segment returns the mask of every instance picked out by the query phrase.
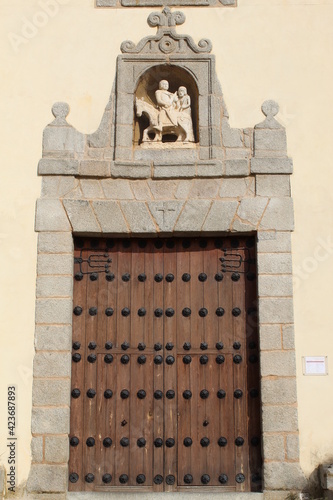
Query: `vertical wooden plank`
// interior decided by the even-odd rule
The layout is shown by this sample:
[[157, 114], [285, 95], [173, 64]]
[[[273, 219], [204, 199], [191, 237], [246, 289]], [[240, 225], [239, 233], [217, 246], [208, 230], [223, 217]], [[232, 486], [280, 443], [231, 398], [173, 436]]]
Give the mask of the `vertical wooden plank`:
[[[85, 381], [84, 390], [82, 396], [84, 399], [84, 428], [83, 469], [84, 477], [88, 474], [94, 474], [95, 478], [93, 482], [89, 482], [85, 481], [85, 491], [93, 491], [96, 479], [96, 444], [94, 446], [88, 446], [87, 441], [90, 438], [94, 439], [96, 443], [97, 439], [96, 433], [97, 407], [97, 401], [96, 396], [92, 398], [88, 397], [88, 391], [92, 390], [96, 391], [97, 386], [96, 382], [97, 360], [96, 349], [89, 347], [92, 343], [96, 342], [98, 319], [101, 314], [105, 312], [98, 310], [98, 280], [93, 280], [91, 267], [89, 270], [90, 274], [87, 277], [85, 319], [86, 323], [85, 332], [86, 330], [85, 343], [86, 352], [85, 361]], [[98, 253], [92, 244], [92, 248], [87, 253], [87, 258]]]
[[[246, 345], [246, 319], [245, 296], [245, 285], [244, 274], [239, 273], [239, 280], [232, 282], [233, 309], [234, 313], [233, 322], [234, 342], [239, 342], [241, 346], [237, 352], [242, 358], [242, 362], [238, 364], [234, 363], [234, 391], [242, 391], [242, 396], [238, 398], [234, 396], [235, 424], [235, 432], [236, 438], [242, 438], [245, 443], [241, 446], [235, 446], [236, 459], [235, 463], [236, 469], [236, 478], [241, 473], [245, 478], [244, 482], [236, 482], [236, 491], [249, 491], [250, 485], [248, 450], [247, 421], [247, 393], [246, 378], [247, 368]], [[233, 252], [241, 255], [244, 259], [244, 248], [240, 247]], [[240, 310], [239, 315], [235, 315], [235, 308]]]
[[[79, 478], [76, 483], [69, 482], [69, 491], [79, 491], [83, 488], [84, 482], [82, 470], [82, 461], [83, 449], [85, 445], [83, 439], [83, 430], [82, 426], [83, 420], [84, 390], [85, 345], [85, 312], [78, 316], [73, 314], [72, 356], [80, 355], [82, 359], [78, 362], [72, 361], [71, 391], [74, 389], [79, 389], [81, 393], [80, 397], [76, 398], [71, 397], [70, 424], [70, 438], [78, 438], [79, 442], [77, 445], [70, 446], [69, 475], [73, 473], [78, 474]], [[82, 307], [83, 311], [86, 309], [86, 285], [87, 277], [85, 274], [81, 281], [74, 279], [73, 302], [73, 309], [77, 306]], [[81, 255], [81, 250], [75, 247], [74, 257], [78, 259]], [[79, 272], [79, 265], [75, 263], [74, 270], [74, 275]]]
[[220, 449], [218, 444], [220, 419], [220, 401], [217, 396], [217, 392], [219, 388], [220, 365], [216, 363], [216, 356], [219, 352], [216, 348], [216, 344], [219, 340], [218, 323], [219, 318], [216, 314], [218, 303], [218, 283], [214, 277], [218, 271], [218, 265], [216, 257], [216, 250], [211, 239], [203, 251], [203, 271], [207, 275], [207, 279], [202, 284], [204, 291], [204, 306], [208, 310], [208, 314], [204, 321], [204, 327], [205, 341], [208, 345], [209, 352], [213, 352], [215, 354], [209, 354], [209, 363], [206, 368], [206, 388], [209, 392], [209, 396], [206, 402], [206, 435], [209, 439], [210, 443], [207, 455], [207, 469], [211, 478], [209, 485], [214, 486], [220, 485], [218, 480], [220, 467]]
[[[146, 477], [146, 481], [140, 485], [147, 484], [147, 478], [143, 460], [145, 451], [145, 447], [138, 446], [138, 440], [143, 438], [145, 423], [144, 419], [145, 411], [145, 403], [147, 395], [146, 390], [144, 374], [144, 370], [138, 370], [137, 356], [133, 354], [137, 352], [138, 343], [141, 342], [144, 336], [144, 329], [146, 313], [144, 305], [144, 288], [138, 279], [138, 275], [144, 272], [144, 254], [138, 245], [137, 240], [132, 240], [131, 287], [131, 349], [129, 350], [131, 359], [130, 367], [131, 373], [131, 392], [132, 396], [130, 399], [130, 453], [132, 485], [138, 485], [136, 478], [143, 473]], [[145, 391], [146, 396], [144, 396], [142, 391]]]
[[[105, 431], [106, 415], [106, 407], [103, 389], [107, 379], [107, 369], [108, 365], [104, 359], [104, 355], [97, 354], [97, 358], [96, 367], [97, 371], [96, 388], [96, 419], [95, 458], [96, 462], [95, 473], [95, 478], [94, 485], [104, 486], [102, 478], [105, 473], [105, 457], [102, 436]], [[107, 319], [106, 310], [108, 306], [108, 284], [105, 273], [97, 273], [97, 284], [98, 288], [97, 303], [97, 308], [98, 312], [95, 339], [97, 346], [95, 350], [96, 353], [104, 349], [107, 336]], [[105, 239], [100, 242], [100, 249], [96, 253], [102, 258], [110, 254], [106, 253]]]
[[[176, 323], [177, 333], [177, 354], [178, 418], [178, 485], [184, 485], [184, 474], [191, 474], [191, 456], [193, 444], [190, 448], [183, 445], [185, 437], [191, 437], [193, 441], [191, 423], [191, 399], [187, 400], [182, 396], [185, 390], [192, 390], [190, 372], [193, 361], [192, 345], [189, 350], [184, 349], [184, 343], [191, 343], [191, 318], [183, 315], [182, 311], [186, 308], [190, 308], [191, 301], [190, 281], [185, 281], [185, 274], [190, 273], [190, 267], [189, 252], [183, 246], [183, 239], [176, 240], [177, 260], [177, 271], [176, 275], [177, 293]], [[184, 357], [191, 357], [191, 363], [187, 364], [184, 363]]]
[[146, 315], [144, 318], [144, 327], [143, 336], [141, 340], [146, 346], [144, 351], [137, 350], [138, 356], [143, 355], [146, 357], [146, 363], [141, 365], [136, 361], [139, 370], [143, 372], [144, 381], [144, 385], [147, 395], [145, 399], [144, 414], [144, 420], [143, 424], [144, 428], [143, 436], [147, 442], [144, 451], [143, 464], [145, 472], [147, 485], [153, 485], [154, 472], [153, 468], [154, 458], [154, 399], [153, 395], [154, 391], [154, 377], [153, 348], [154, 340], [153, 336], [154, 326], [154, 312], [153, 295], [154, 279], [153, 254], [149, 245], [144, 246], [144, 242], [140, 242], [141, 247], [144, 248], [144, 273], [146, 277], [145, 282], [140, 282], [140, 286], [143, 288], [144, 300], [144, 306], [146, 310]]
[[[225, 360], [219, 367], [220, 376], [219, 381], [219, 389], [224, 390], [226, 394], [224, 398], [219, 400], [220, 414], [220, 425], [219, 440], [221, 437], [221, 444], [225, 444], [224, 437], [227, 441], [225, 445], [219, 446], [220, 452], [220, 462], [221, 474], [226, 474], [228, 479], [226, 485], [229, 487], [235, 487], [235, 446], [234, 442], [235, 438], [234, 421], [234, 399], [233, 392], [234, 388], [233, 373], [234, 368], [233, 359], [233, 320], [232, 309], [233, 305], [232, 290], [232, 282], [230, 273], [222, 273], [223, 281], [217, 281], [218, 293], [218, 306], [223, 308], [224, 312], [222, 316], [217, 316], [217, 320], [219, 333], [218, 335], [219, 341], [223, 342], [223, 349], [219, 351], [220, 355], [224, 356]], [[223, 254], [221, 250], [216, 248], [216, 258], [218, 273], [221, 273], [222, 266], [220, 260]], [[223, 246], [227, 242], [224, 239]]]
[[206, 337], [205, 324], [208, 316], [202, 316], [205, 305], [204, 302], [204, 282], [199, 280], [199, 275], [204, 273], [203, 251], [201, 248], [197, 239], [193, 239], [190, 254], [190, 272], [191, 276], [190, 287], [190, 307], [192, 311], [191, 318], [191, 340], [193, 351], [193, 361], [190, 368], [191, 378], [191, 390], [193, 395], [191, 399], [191, 412], [190, 416], [192, 433], [194, 437], [191, 449], [191, 468], [194, 472], [194, 484], [202, 485], [200, 479], [207, 469], [207, 455], [208, 449], [201, 446], [200, 440], [206, 436], [207, 427], [203, 427], [203, 423], [206, 419], [206, 401], [199, 396], [201, 390], [206, 390], [206, 376], [207, 366], [201, 365], [199, 360], [202, 355], [207, 355], [206, 350], [201, 350], [201, 345], [207, 343]]
[[[116, 354], [115, 359], [117, 367], [117, 392], [116, 396], [117, 400], [116, 425], [116, 467], [115, 471], [116, 479], [115, 484], [118, 486], [127, 486], [133, 484], [133, 480], [130, 469], [130, 446], [121, 446], [121, 440], [130, 438], [130, 400], [136, 396], [131, 392], [130, 381], [130, 363], [125, 364], [121, 361], [123, 356], [129, 356], [127, 350], [121, 347], [125, 342], [130, 343], [131, 327], [131, 315], [132, 313], [130, 300], [131, 280], [126, 281], [122, 278], [127, 274], [131, 275], [131, 255], [130, 240], [119, 241], [118, 262], [118, 273], [116, 278], [118, 283], [117, 314], [117, 327]], [[129, 479], [127, 483], [122, 484], [119, 479], [121, 475], [127, 475]], [[121, 397], [122, 390], [129, 391], [129, 396], [125, 399]]]
[[[155, 347], [154, 358], [154, 394], [157, 394], [156, 390], [163, 393], [164, 387], [164, 361], [160, 364], [156, 363], [160, 355], [164, 359], [163, 344], [164, 340], [163, 335], [163, 280], [158, 279], [157, 275], [164, 276], [163, 261], [163, 249], [156, 248], [156, 241], [150, 243], [150, 247], [153, 257], [153, 270], [154, 275], [153, 288], [153, 343]], [[165, 395], [160, 399], [154, 398], [154, 439], [160, 438], [164, 440], [164, 399]], [[162, 447], [154, 447], [154, 474], [164, 475], [164, 453], [166, 452], [165, 441]], [[163, 491], [164, 484], [154, 484], [154, 491]], [[156, 350], [159, 343], [163, 348], [160, 350]]]
[[[166, 449], [164, 470], [165, 476], [171, 475], [175, 476], [175, 484], [171, 485], [165, 484], [165, 492], [176, 491], [178, 479], [177, 474], [177, 450], [178, 446], [177, 429], [177, 403], [178, 399], [177, 390], [177, 338], [176, 334], [177, 310], [177, 255], [175, 249], [170, 247], [174, 241], [169, 239], [164, 250], [164, 356], [165, 360], [164, 367], [164, 392], [165, 396], [164, 403], [164, 430], [166, 439], [170, 438], [175, 440], [175, 446]], [[173, 398], [167, 397], [169, 391], [173, 391], [175, 395]]]

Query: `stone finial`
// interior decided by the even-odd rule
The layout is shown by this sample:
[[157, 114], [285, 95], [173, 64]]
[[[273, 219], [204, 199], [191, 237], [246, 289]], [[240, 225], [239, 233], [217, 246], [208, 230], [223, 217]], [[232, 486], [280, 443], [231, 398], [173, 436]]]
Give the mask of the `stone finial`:
[[279, 105], [276, 101], [272, 100], [267, 100], [262, 104], [261, 109], [262, 113], [265, 115], [266, 119], [262, 122], [255, 126], [255, 128], [267, 128], [272, 129], [283, 128], [283, 127], [275, 118], [279, 111]]
[[54, 115], [55, 119], [50, 125], [59, 126], [69, 125], [68, 124], [66, 119], [70, 111], [70, 108], [68, 104], [64, 102], [56, 102], [52, 107], [52, 114]]
[[179, 11], [173, 12], [172, 13], [169, 7], [165, 7], [162, 12], [152, 12], [149, 16], [147, 20], [149, 27], [158, 27], [163, 30], [177, 25], [183, 25], [186, 19], [185, 14]]

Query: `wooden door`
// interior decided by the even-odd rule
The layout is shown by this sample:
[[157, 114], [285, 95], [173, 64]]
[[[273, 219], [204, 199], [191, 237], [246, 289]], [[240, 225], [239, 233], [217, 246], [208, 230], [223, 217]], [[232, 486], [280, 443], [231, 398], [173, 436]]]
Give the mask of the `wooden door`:
[[181, 238], [149, 240], [140, 239], [114, 240], [76, 239], [73, 317], [73, 346], [69, 481], [70, 491], [177, 491], [203, 488], [212, 491], [261, 491], [259, 363], [256, 306], [256, 284], [255, 247], [253, 238]]

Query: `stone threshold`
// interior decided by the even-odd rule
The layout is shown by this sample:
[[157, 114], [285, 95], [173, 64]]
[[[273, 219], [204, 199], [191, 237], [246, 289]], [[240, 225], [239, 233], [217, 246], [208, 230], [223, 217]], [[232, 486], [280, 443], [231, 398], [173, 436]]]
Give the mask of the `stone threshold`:
[[211, 493], [207, 490], [201, 493], [191, 492], [176, 492], [168, 493], [164, 492], [158, 493], [138, 493], [137, 491], [132, 493], [108, 492], [68, 492], [66, 498], [76, 500], [104, 500], [111, 498], [122, 500], [133, 500], [133, 498], [139, 498], [139, 500], [169, 500], [173, 499], [178, 500], [207, 500], [209, 497], [209, 500], [263, 500], [263, 493], [241, 493], [237, 492]]

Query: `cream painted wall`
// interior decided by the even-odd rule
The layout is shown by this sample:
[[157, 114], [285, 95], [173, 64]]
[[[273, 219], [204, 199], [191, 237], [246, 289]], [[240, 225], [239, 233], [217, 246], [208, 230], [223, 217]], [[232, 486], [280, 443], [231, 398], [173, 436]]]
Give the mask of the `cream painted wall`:
[[[293, 254], [295, 270], [295, 310], [301, 450], [301, 465], [308, 476], [322, 461], [333, 460], [332, 395], [333, 347], [332, 329], [333, 263], [333, 234], [332, 154], [333, 64], [333, 0], [240, 0], [238, 9], [184, 9], [188, 21], [178, 30], [193, 36], [196, 41], [207, 36], [212, 40], [218, 71], [230, 117], [231, 125], [235, 127], [250, 127], [262, 120], [260, 105], [266, 98], [275, 98], [281, 105], [280, 121], [287, 127], [289, 155], [294, 158], [293, 194], [295, 202], [296, 230], [293, 237]], [[18, 388], [18, 479], [20, 483], [28, 477], [29, 465], [31, 394], [33, 350], [36, 237], [34, 230], [34, 205], [40, 191], [40, 180], [35, 174], [40, 156], [43, 127], [53, 119], [50, 110], [54, 101], [67, 101], [71, 107], [70, 122], [82, 132], [93, 132], [98, 126], [112, 86], [120, 43], [127, 37], [137, 42], [151, 31], [145, 20], [152, 9], [94, 9], [92, 0], [57, 0], [59, 8], [56, 14], [45, 19], [40, 16], [42, 0], [2, 0], [0, 5], [1, 65], [1, 167], [0, 204], [1, 286], [0, 293], [1, 343], [0, 462], [6, 465], [6, 387], [15, 384]], [[326, 377], [303, 377], [300, 357], [304, 355], [328, 355], [330, 375]], [[15, 35], [21, 36], [28, 19], [45, 23], [27, 38], [14, 41]]]

